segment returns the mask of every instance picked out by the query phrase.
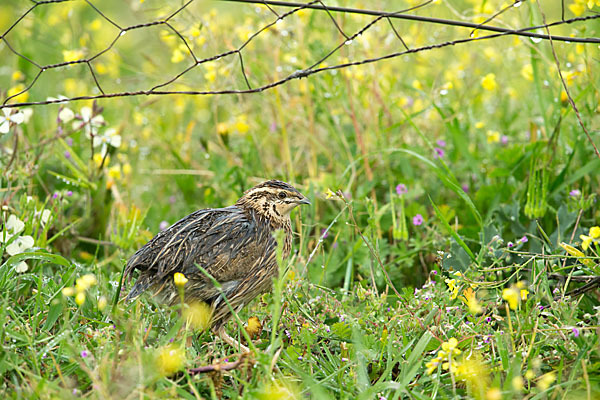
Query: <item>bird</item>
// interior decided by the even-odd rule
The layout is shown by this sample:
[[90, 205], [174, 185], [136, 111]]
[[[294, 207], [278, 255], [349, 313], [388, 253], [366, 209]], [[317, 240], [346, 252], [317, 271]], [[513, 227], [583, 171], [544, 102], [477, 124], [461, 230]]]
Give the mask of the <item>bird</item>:
[[[126, 264], [123, 276], [131, 281], [134, 271], [138, 270], [138, 276], [125, 300], [132, 300], [149, 290], [170, 306], [181, 303], [179, 287], [174, 282], [175, 273], [183, 274], [187, 280], [183, 287], [183, 301], [188, 304], [203, 302], [210, 306], [212, 316], [210, 325], [214, 333], [231, 346], [247, 351], [249, 350], [225, 332], [224, 325], [233, 316], [227, 302], [237, 313], [254, 298], [270, 290], [273, 278], [278, 274], [276, 230], [283, 230], [282, 255], [284, 259], [290, 255], [292, 248], [292, 233], [290, 212], [299, 205], [310, 205], [309, 199], [288, 183], [278, 180], [268, 180], [257, 185], [244, 192], [234, 205], [222, 208], [211, 208], [197, 210], [160, 232], [133, 254]], [[218, 287], [211, 278], [219, 283]]]

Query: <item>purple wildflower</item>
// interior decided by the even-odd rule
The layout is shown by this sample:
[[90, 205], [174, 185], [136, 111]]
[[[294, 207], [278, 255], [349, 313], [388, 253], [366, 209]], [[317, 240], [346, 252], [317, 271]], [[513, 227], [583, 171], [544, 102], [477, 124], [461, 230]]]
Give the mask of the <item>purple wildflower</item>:
[[321, 232], [321, 237], [324, 239], [326, 239], [329, 235], [328, 231], [326, 229], [322, 229]]
[[423, 222], [423, 218], [421, 214], [418, 214], [414, 216], [412, 220], [414, 226], [420, 226]]
[[461, 187], [464, 192], [467, 193], [469, 192], [469, 185], [467, 184], [463, 184]]
[[492, 318], [489, 316], [485, 318], [486, 322], [490, 323], [492, 322]]
[[276, 121], [274, 121], [270, 124], [269, 129], [271, 133], [275, 133], [277, 130], [277, 125]]
[[67, 159], [71, 158], [71, 155], [69, 151], [65, 151], [64, 154], [65, 158], [67, 158]]
[[401, 196], [406, 193], [407, 193], [407, 188], [405, 184], [398, 184], [396, 187], [396, 191], [399, 196]]
[[433, 270], [432, 273], [434, 275], [438, 274], [437, 273], [437, 270]]
[[52, 199], [57, 199], [59, 196], [58, 192], [56, 192], [52, 195]]
[[569, 194], [570, 196], [575, 198], [580, 196], [581, 194], [580, 190], [576, 189], [574, 189], [569, 192]]
[[580, 332], [578, 328], [577, 327], [573, 327], [572, 330], [573, 335], [576, 339], [579, 336]]
[[436, 141], [436, 144], [440, 147], [442, 148], [446, 147], [446, 141], [442, 139], [440, 139]]
[[512, 242], [508, 242], [507, 246], [509, 247], [507, 248], [510, 248], [514, 247], [514, 243]]
[[71, 197], [73, 194], [74, 193], [70, 190], [66, 192], [66, 196]]
[[435, 147], [434, 149], [435, 155], [434, 153], [434, 158], [440, 158], [444, 157], [445, 153], [443, 149], [439, 147]]
[[298, 360], [301, 361], [303, 360], [303, 357], [302, 356], [298, 356]]
[[518, 240], [522, 243], [526, 243], [528, 242], [528, 238], [524, 235], [521, 239]]
[[83, 350], [82, 352], [81, 350], [80, 356], [83, 358], [87, 358], [89, 356], [89, 352], [87, 350]]
[[160, 222], [159, 226], [159, 230], [164, 230], [169, 227], [169, 223], [168, 222], [163, 220], [163, 221]]
[[543, 311], [544, 310], [544, 306], [540, 305], [539, 307], [538, 305], [539, 311]]
[[338, 243], [336, 242], [334, 242], [332, 246], [334, 250], [335, 249], [338, 247]]
[[342, 362], [346, 362], [349, 360], [346, 358], [342, 357], [341, 360]]
[[504, 135], [502, 135], [501, 138], [501, 142], [504, 146], [505, 145], [507, 144], [509, 140], [508, 136]]
[[73, 139], [69, 137], [66, 140], [66, 142], [68, 146], [72, 146], [73, 144]]

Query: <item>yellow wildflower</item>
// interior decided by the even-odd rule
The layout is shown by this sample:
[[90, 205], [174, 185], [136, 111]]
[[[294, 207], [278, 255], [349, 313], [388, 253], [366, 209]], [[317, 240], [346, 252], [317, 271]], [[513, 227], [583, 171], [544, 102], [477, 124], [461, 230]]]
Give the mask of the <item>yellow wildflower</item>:
[[237, 131], [241, 134], [246, 134], [249, 130], [249, 126], [247, 122], [247, 117], [245, 114], [241, 114], [236, 118], [235, 127]]
[[560, 99], [561, 103], [567, 103], [568, 101], [568, 97], [566, 91], [562, 90], [560, 95]]
[[600, 227], [598, 226], [594, 226], [589, 229], [589, 235], [594, 239], [600, 238]]
[[448, 354], [451, 355], [458, 355], [462, 352], [456, 347], [458, 346], [458, 342], [456, 338], [452, 337], [446, 342], [442, 343], [442, 350]]
[[570, 4], [568, 7], [571, 12], [577, 17], [582, 15], [585, 11], [585, 5], [577, 2], [576, 3]]
[[464, 296], [462, 300], [468, 306], [469, 310], [472, 314], [478, 314], [482, 313], [483, 309], [476, 297], [476, 293], [470, 287], [463, 291]]
[[75, 301], [77, 305], [81, 306], [85, 301], [85, 299], [86, 297], [84, 292], [79, 292], [75, 297]]
[[14, 81], [20, 81], [26, 78], [25, 77], [25, 76], [21, 71], [17, 70], [13, 72], [11, 78]]
[[96, 18], [88, 25], [89, 29], [93, 31], [97, 31], [101, 29], [102, 25], [102, 20], [101, 22], [100, 18]]
[[76, 282], [75, 288], [78, 293], [86, 291], [89, 288], [97, 283], [96, 277], [92, 274], [86, 274], [77, 279]]
[[592, 237], [584, 235], [580, 235], [580, 239], [582, 240], [581, 246], [584, 251], [587, 251], [588, 248], [593, 239]]
[[110, 178], [117, 179], [121, 179], [121, 169], [119, 165], [115, 165], [115, 166], [110, 167], [108, 171], [108, 175]]
[[175, 285], [182, 288], [188, 281], [188, 280], [183, 273], [177, 272], [176, 272], [173, 277]]
[[329, 198], [337, 197], [336, 193], [335, 193], [330, 189], [328, 188], [326, 191], [326, 199], [331, 199]]
[[199, 331], [204, 331], [210, 326], [210, 322], [212, 317], [212, 311], [210, 307], [206, 303], [202, 302], [198, 302], [190, 304], [184, 311], [183, 315], [187, 322], [194, 330]]
[[491, 388], [486, 392], [485, 399], [488, 400], [501, 400], [502, 398], [502, 393], [500, 389], [498, 388]]
[[178, 49], [173, 50], [173, 52], [171, 58], [171, 62], [174, 63], [178, 63], [184, 60], [185, 59], [185, 55], [184, 54], [181, 50], [177, 48]]
[[535, 372], [534, 374], [533, 370], [530, 369], [526, 371], [525, 375], [524, 375], [527, 380], [533, 380], [531, 379], [535, 378]]
[[520, 299], [520, 294], [518, 290], [514, 287], [504, 289], [502, 293], [502, 298], [506, 301], [508, 302], [510, 308], [514, 310], [516, 309], [519, 303]]
[[261, 391], [258, 395], [258, 399], [263, 400], [279, 399], [282, 400], [293, 400], [300, 399], [301, 396], [297, 388], [289, 383], [285, 383], [280, 381], [275, 381], [273, 382], [269, 382]]
[[259, 335], [261, 330], [262, 330], [262, 325], [259, 319], [255, 316], [249, 318], [246, 326], [245, 329], [249, 336], [253, 339]]
[[497, 131], [488, 130], [487, 135], [487, 142], [490, 143], [496, 143], [500, 142], [500, 133]]
[[413, 80], [412, 85], [413, 88], [418, 90], [422, 90], [423, 89], [422, 85], [419, 80]]
[[528, 300], [527, 299], [529, 292], [529, 291], [525, 289], [521, 289], [520, 292], [520, 296], [522, 301]]
[[484, 122], [480, 121], [478, 121], [477, 123], [476, 121], [475, 127], [476, 129], [480, 129], [484, 127], [485, 126]]
[[[95, 153], [93, 159], [94, 162], [97, 168], [98, 167], [99, 168], [102, 164], [104, 157], [103, 155], [99, 153]], [[106, 155], [106, 159], [104, 160], [104, 164], [105, 166], [109, 164], [110, 159], [110, 155]]]
[[73, 296], [75, 293], [75, 289], [72, 287], [65, 287], [64, 289], [63, 287], [62, 294], [65, 296]]
[[229, 131], [229, 127], [227, 123], [222, 122], [217, 124], [217, 133], [221, 135], [224, 135], [228, 133]]
[[459, 289], [457, 285], [456, 284], [456, 279], [445, 279], [445, 282], [448, 286], [449, 290], [451, 293], [451, 297], [449, 297], [453, 300], [454, 298], [455, 300], [458, 295]]
[[64, 61], [67, 62], [77, 61], [84, 58], [84, 54], [82, 50], [63, 50], [62, 52]]
[[15, 102], [20, 103], [25, 102], [28, 100], [29, 96], [29, 92], [27, 91], [23, 92], [26, 88], [24, 84], [20, 83], [9, 89], [7, 93], [7, 97], [16, 96], [12, 98], [11, 97], [11, 102]]
[[555, 376], [553, 372], [549, 372], [541, 377], [540, 378], [537, 383], [537, 386], [540, 390], [545, 391], [550, 385], [555, 380]]
[[101, 296], [98, 300], [97, 308], [101, 311], [105, 309], [107, 304], [107, 300], [105, 296]]
[[515, 391], [522, 391], [524, 387], [524, 381], [522, 377], [520, 376], [515, 376], [512, 380], [512, 386]]
[[481, 79], [481, 84], [484, 89], [490, 91], [494, 91], [497, 87], [497, 85], [494, 73], [490, 73], [486, 75]]
[[437, 369], [440, 362], [440, 361], [437, 357], [435, 358], [429, 362], [426, 363], [427, 373], [429, 375], [430, 375]]
[[201, 32], [201, 30], [196, 26], [195, 26], [191, 28], [189, 32], [191, 36], [196, 38], [200, 36]]
[[527, 64], [523, 66], [520, 72], [523, 77], [527, 80], [529, 81], [533, 81], [533, 68], [531, 64]]
[[159, 349], [158, 354], [156, 358], [156, 362], [158, 369], [159, 373], [163, 376], [168, 376], [172, 375], [182, 369], [186, 361], [185, 350], [179, 346], [173, 345], [169, 345]]
[[131, 174], [132, 170], [132, 168], [130, 164], [129, 163], [125, 163], [122, 168], [123, 172], [123, 174], [127, 176]]

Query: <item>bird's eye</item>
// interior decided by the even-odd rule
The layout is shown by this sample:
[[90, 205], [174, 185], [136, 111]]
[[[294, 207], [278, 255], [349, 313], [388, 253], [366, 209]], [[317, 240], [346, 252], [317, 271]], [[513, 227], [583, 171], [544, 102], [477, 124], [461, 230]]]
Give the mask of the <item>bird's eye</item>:
[[278, 197], [281, 199], [285, 199], [287, 196], [285, 192], [282, 191], [278, 193]]

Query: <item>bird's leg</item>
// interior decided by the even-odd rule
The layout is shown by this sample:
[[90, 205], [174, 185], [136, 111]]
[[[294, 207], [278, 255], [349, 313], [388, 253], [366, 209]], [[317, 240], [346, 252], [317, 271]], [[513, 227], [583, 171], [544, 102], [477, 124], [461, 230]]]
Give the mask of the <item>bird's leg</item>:
[[236, 349], [241, 349], [239, 350], [243, 353], [247, 353], [250, 351], [249, 348], [243, 345], [238, 341], [230, 336], [226, 333], [224, 327], [219, 327], [214, 333], [219, 336], [222, 340], [231, 346]]

